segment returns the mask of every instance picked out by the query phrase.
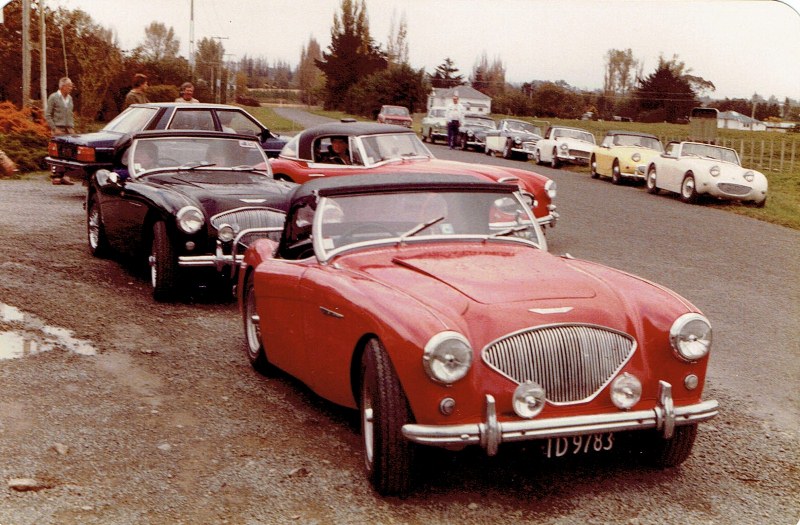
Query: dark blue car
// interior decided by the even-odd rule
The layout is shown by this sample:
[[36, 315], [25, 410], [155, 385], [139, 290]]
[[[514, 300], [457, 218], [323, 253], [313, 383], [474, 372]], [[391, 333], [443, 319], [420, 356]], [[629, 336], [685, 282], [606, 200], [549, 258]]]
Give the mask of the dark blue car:
[[233, 132], [257, 137], [268, 157], [276, 157], [287, 140], [272, 132], [246, 111], [236, 106], [212, 104], [163, 103], [133, 104], [111, 121], [102, 130], [93, 133], [58, 136], [50, 140], [46, 161], [50, 170], [57, 178], [66, 175], [86, 180], [99, 168], [111, 169], [114, 144], [125, 135], [144, 130], [196, 130]]

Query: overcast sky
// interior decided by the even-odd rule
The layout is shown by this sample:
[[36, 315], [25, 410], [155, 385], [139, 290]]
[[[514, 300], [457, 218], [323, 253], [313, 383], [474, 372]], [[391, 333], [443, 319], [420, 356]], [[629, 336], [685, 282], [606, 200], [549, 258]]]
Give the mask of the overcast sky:
[[[518, 83], [534, 80], [563, 80], [573, 86], [590, 90], [602, 87], [606, 52], [610, 49], [632, 49], [634, 57], [643, 63], [645, 76], [653, 72], [661, 54], [669, 59], [676, 55], [696, 75], [715, 83], [714, 98], [750, 98], [755, 92], [763, 97], [800, 99], [800, 0], [366, 0], [371, 35], [385, 49], [393, 19], [396, 27], [405, 16], [411, 66], [432, 73], [448, 56], [466, 79], [475, 65], [484, 52], [491, 63], [498, 58], [506, 68], [506, 81]], [[324, 50], [329, 46], [333, 15], [340, 12], [341, 0], [46, 0], [48, 8], [83, 9], [98, 23], [115, 31], [121, 48], [131, 49], [144, 41], [144, 28], [154, 20], [173, 28], [181, 44], [181, 55], [188, 57], [190, 44], [190, 6], [194, 3], [194, 43], [205, 37], [220, 37], [229, 59], [264, 57], [270, 64], [280, 60], [296, 67], [302, 49], [313, 36]]]

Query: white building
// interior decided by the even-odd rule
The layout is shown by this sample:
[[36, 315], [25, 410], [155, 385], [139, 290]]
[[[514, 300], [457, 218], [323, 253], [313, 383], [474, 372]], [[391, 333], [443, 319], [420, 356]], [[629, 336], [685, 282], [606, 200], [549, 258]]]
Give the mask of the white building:
[[467, 113], [486, 114], [491, 114], [491, 105], [492, 99], [488, 96], [478, 91], [471, 87], [462, 85], [451, 88], [433, 88], [431, 92], [428, 96], [427, 105], [428, 110], [433, 107], [445, 107], [451, 102], [454, 95], [459, 96], [459, 102], [465, 109]]
[[717, 128], [752, 131], [764, 131], [768, 128], [765, 123], [742, 114], [735, 111], [727, 111], [718, 113]]

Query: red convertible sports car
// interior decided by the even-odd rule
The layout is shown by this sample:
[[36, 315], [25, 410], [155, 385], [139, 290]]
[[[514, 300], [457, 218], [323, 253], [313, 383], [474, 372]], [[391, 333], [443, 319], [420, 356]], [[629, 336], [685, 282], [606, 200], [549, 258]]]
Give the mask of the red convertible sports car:
[[[388, 173], [417, 173], [472, 174], [486, 180], [515, 183], [523, 193], [530, 194], [535, 215], [542, 226], [555, 226], [558, 215], [553, 201], [556, 195], [556, 182], [532, 171], [479, 164], [472, 164], [436, 159], [413, 130], [405, 127], [373, 123], [335, 122], [306, 129], [291, 139], [284, 147], [278, 157], [269, 159], [275, 178], [304, 183], [314, 178], [350, 175]], [[345, 153], [333, 155], [334, 139], [343, 138], [348, 147]]]
[[328, 401], [360, 410], [366, 471], [379, 494], [402, 495], [411, 488], [417, 449], [423, 445], [456, 449], [479, 445], [491, 456], [506, 442], [536, 441], [545, 457], [604, 453], [627, 441], [658, 466], [675, 466], [689, 457], [699, 423], [717, 415], [718, 402], [701, 400], [712, 337], [710, 323], [690, 302], [660, 286], [606, 266], [547, 253], [543, 232], [514, 184], [501, 184], [467, 176], [425, 174], [340, 177], [313, 181], [294, 189], [281, 240], [256, 240], [245, 253], [237, 289], [249, 361], [261, 373], [277, 367], [296, 377]]

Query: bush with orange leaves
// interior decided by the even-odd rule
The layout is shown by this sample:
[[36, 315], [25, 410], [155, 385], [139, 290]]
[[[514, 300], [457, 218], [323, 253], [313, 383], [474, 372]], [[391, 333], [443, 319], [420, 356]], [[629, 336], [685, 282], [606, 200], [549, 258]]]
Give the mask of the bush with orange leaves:
[[[47, 169], [45, 159], [50, 132], [40, 108], [27, 108], [19, 109], [9, 101], [0, 102], [0, 150], [4, 152], [6, 159], [6, 169], [9, 165], [8, 160], [16, 164], [19, 172], [35, 171]], [[14, 172], [3, 174], [9, 176]]]

